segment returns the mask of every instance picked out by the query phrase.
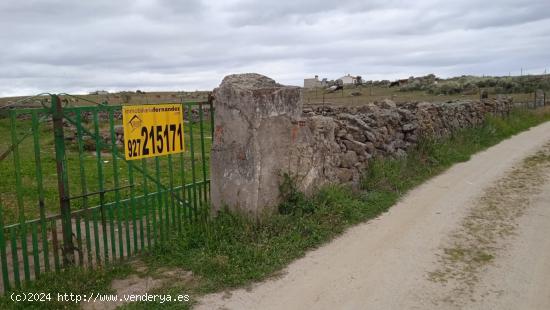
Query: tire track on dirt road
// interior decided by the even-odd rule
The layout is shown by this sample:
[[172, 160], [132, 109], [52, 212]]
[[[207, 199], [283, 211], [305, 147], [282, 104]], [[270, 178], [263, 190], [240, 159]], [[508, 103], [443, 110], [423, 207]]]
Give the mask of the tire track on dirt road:
[[[458, 228], [449, 237], [439, 256], [437, 269], [429, 273], [430, 281], [445, 285], [440, 289], [434, 288], [426, 290], [433, 296], [440, 296], [434, 299], [435, 304], [462, 309], [471, 309], [476, 303], [487, 300], [487, 296], [494, 294], [502, 296], [509, 293], [493, 284], [493, 288], [488, 288], [484, 282], [492, 282], [493, 276], [488, 276], [486, 271], [491, 268], [496, 258], [500, 258], [516, 244], [530, 244], [525, 252], [512, 258], [511, 264], [518, 267], [516, 271], [524, 272], [530, 268], [522, 263], [526, 257], [540, 254], [550, 260], [550, 248], [541, 252], [539, 247], [550, 243], [546, 242], [531, 243], [538, 238], [535, 234], [532, 238], [520, 237], [513, 238], [532, 225], [519, 225], [519, 220], [527, 213], [532, 208], [537, 209], [543, 214], [549, 209], [550, 192], [546, 190], [550, 185], [550, 142], [543, 149], [527, 159], [485, 191], [481, 198], [477, 200]], [[539, 226], [541, 235], [549, 225], [549, 221]], [[550, 308], [550, 296], [546, 295], [546, 303], [545, 309]], [[547, 285], [550, 289], [550, 280]], [[517, 286], [524, 285], [518, 282]]]

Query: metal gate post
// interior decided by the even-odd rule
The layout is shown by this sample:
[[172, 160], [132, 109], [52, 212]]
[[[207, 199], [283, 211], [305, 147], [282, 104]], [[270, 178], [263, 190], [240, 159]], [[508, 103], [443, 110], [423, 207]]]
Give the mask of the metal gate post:
[[62, 250], [63, 262], [65, 266], [74, 265], [74, 249], [72, 237], [72, 228], [68, 180], [67, 163], [65, 151], [65, 147], [63, 123], [63, 111], [61, 101], [57, 95], [51, 95], [51, 99], [53, 119], [53, 123], [55, 146], [55, 153], [57, 170], [58, 188], [60, 203], [60, 208], [62, 224], [63, 244]]

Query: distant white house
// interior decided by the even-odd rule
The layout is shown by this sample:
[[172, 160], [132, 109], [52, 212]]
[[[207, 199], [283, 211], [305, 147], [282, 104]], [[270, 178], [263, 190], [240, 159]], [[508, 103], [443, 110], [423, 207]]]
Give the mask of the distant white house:
[[88, 94], [93, 95], [105, 95], [109, 94], [109, 92], [105, 90], [98, 90], [91, 92]]
[[325, 87], [327, 83], [327, 79], [319, 80], [318, 74], [317, 76], [316, 74], [314, 78], [308, 78], [304, 79], [304, 88], [312, 88]]
[[341, 80], [343, 85], [354, 85], [361, 84], [361, 77], [359, 76], [352, 76], [349, 74], [346, 75], [341, 77], [337, 80]]

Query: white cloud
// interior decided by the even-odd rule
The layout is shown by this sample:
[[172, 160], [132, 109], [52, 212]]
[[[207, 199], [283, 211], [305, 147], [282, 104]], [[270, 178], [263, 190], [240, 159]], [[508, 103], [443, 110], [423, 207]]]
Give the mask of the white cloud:
[[29, 94], [41, 92], [83, 92], [98, 89], [189, 90], [214, 88], [225, 75], [240, 72], [259, 72], [270, 76], [283, 83], [300, 85], [303, 77], [317, 74], [334, 79], [346, 73], [359, 74], [368, 79], [390, 79], [430, 73], [445, 76], [464, 74], [498, 74], [519, 73], [520, 67], [531, 73], [541, 73], [549, 64], [547, 53], [550, 47], [550, 20], [546, 14], [550, 9], [550, 2], [517, 0], [489, 1], [437, 1], [433, 0], [403, 1], [310, 0], [304, 1], [236, 1], [119, 0], [74, 1], [64, 0], [3, 0], [0, 4], [0, 69], [0, 96]]

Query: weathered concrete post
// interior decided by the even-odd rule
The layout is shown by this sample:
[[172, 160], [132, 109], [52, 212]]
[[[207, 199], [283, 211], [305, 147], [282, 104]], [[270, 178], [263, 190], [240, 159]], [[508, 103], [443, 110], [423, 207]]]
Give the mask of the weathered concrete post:
[[301, 91], [299, 87], [284, 86], [265, 76], [250, 73], [226, 76], [219, 87], [214, 90], [215, 104], [214, 122], [215, 126], [211, 158], [211, 201], [214, 212], [226, 206], [231, 210], [240, 212], [257, 219], [265, 211], [273, 211], [280, 201], [279, 189], [280, 173], [289, 163], [292, 124], [300, 118], [302, 111]]

